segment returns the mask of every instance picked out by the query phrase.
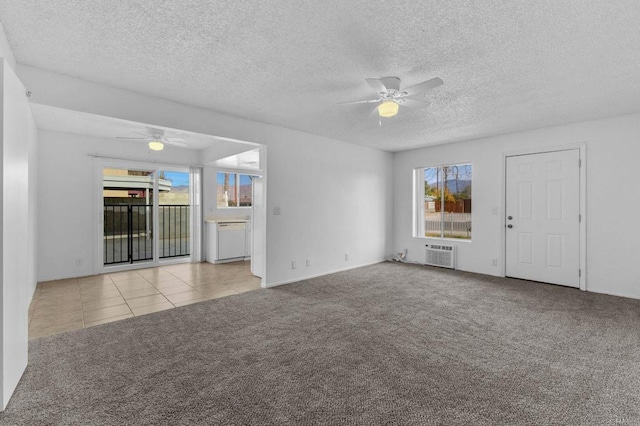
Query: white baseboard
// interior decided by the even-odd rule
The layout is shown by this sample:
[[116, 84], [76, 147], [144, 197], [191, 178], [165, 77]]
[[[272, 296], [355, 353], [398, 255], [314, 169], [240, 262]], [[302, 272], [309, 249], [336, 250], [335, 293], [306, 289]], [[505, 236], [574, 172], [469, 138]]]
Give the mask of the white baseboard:
[[588, 288], [585, 290], [588, 292], [600, 294], [604, 294], [618, 297], [622, 297], [632, 299], [640, 299], [640, 295], [632, 295], [624, 293], [616, 292], [604, 291], [596, 290], [592, 290]]
[[339, 269], [311, 275], [273, 283], [263, 283], [262, 286], [264, 288], [271, 288], [276, 287], [282, 285], [293, 283], [310, 279], [333, 274], [336, 273], [349, 270], [372, 265], [385, 262], [385, 259], [377, 261], [355, 265]]

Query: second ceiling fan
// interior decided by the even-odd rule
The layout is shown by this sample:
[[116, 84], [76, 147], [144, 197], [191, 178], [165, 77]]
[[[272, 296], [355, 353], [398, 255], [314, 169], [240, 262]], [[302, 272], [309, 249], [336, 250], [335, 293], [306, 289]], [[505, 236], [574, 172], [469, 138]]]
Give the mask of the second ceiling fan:
[[151, 150], [158, 151], [162, 150], [166, 144], [182, 147], [186, 147], [188, 146], [184, 138], [176, 137], [166, 137], [164, 130], [155, 128], [147, 127], [148, 134], [133, 132], [144, 137], [117, 137], [117, 139], [136, 140], [147, 142], [148, 146]]
[[368, 103], [373, 104], [378, 104], [372, 112], [372, 114], [377, 112], [380, 117], [388, 118], [397, 115], [400, 106], [414, 108], [423, 108], [428, 106], [431, 102], [426, 101], [424, 97], [425, 92], [441, 85], [444, 83], [442, 79], [436, 77], [401, 90], [400, 89], [401, 80], [397, 77], [386, 77], [379, 79], [371, 78], [365, 79], [368, 84], [377, 93], [377, 98], [364, 100], [347, 102], [341, 103], [342, 105]]

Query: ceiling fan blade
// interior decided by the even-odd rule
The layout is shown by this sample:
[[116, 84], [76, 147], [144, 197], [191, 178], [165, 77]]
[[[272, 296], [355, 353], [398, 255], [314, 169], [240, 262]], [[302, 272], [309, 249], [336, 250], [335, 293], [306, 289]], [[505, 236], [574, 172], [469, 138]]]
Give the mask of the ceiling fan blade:
[[167, 144], [182, 147], [186, 147], [188, 146], [185, 140], [180, 138], [164, 138], [160, 140], [162, 141], [162, 142]]
[[378, 116], [378, 106], [377, 106], [370, 112], [369, 116], [371, 117], [372, 116]]
[[155, 138], [160, 138], [164, 137], [165, 133], [166, 132], [162, 129], [148, 127], [148, 135], [149, 135]]
[[380, 80], [387, 90], [388, 91], [394, 90], [395, 91], [399, 91], [400, 89], [400, 79], [396, 77], [387, 77], [380, 79]]
[[384, 94], [388, 93], [388, 90], [380, 79], [371, 78], [367, 78], [366, 81], [369, 85], [375, 92], [380, 94]]
[[377, 99], [366, 100], [356, 101], [346, 102], [338, 103], [338, 105], [346, 105], [355, 104], [372, 103], [376, 103], [381, 101], [383, 99], [379, 98]]
[[439, 86], [444, 83], [442, 79], [436, 77], [405, 89], [402, 91], [407, 93], [407, 97], [413, 96], [417, 94], [422, 93], [428, 90]]
[[429, 106], [431, 102], [412, 99], [403, 98], [403, 102], [402, 102], [401, 106], [405, 106], [411, 108], [424, 108]]
[[164, 137], [176, 139], [181, 139], [186, 140], [186, 137], [187, 139], [189, 135], [186, 133], [180, 132], [176, 132], [173, 131], [165, 133]]
[[144, 140], [151, 139], [148, 137], [141, 138], [127, 137], [116, 137], [116, 139], [131, 140]]

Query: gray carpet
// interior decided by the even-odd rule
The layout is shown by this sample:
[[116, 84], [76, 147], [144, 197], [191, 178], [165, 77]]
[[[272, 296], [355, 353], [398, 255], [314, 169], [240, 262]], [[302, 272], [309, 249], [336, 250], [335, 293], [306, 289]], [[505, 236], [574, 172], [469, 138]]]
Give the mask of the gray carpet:
[[573, 289], [418, 266], [384, 263], [268, 290], [261, 290], [32, 341], [30, 345], [30, 365], [6, 411], [0, 415], [0, 424], [154, 425], [203, 424], [238, 425], [303, 424], [482, 425], [486, 424], [581, 425], [640, 425], [640, 301], [582, 292]]

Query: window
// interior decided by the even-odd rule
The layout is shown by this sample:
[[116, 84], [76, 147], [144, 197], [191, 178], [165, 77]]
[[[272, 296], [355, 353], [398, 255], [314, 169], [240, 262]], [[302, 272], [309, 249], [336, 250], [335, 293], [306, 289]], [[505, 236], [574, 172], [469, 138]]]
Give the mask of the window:
[[252, 207], [252, 178], [248, 175], [235, 173], [217, 172], [217, 208], [238, 207]]
[[471, 200], [472, 178], [472, 164], [457, 164], [444, 166], [420, 168], [415, 170], [416, 210], [415, 236], [442, 238], [471, 239], [472, 204]]

